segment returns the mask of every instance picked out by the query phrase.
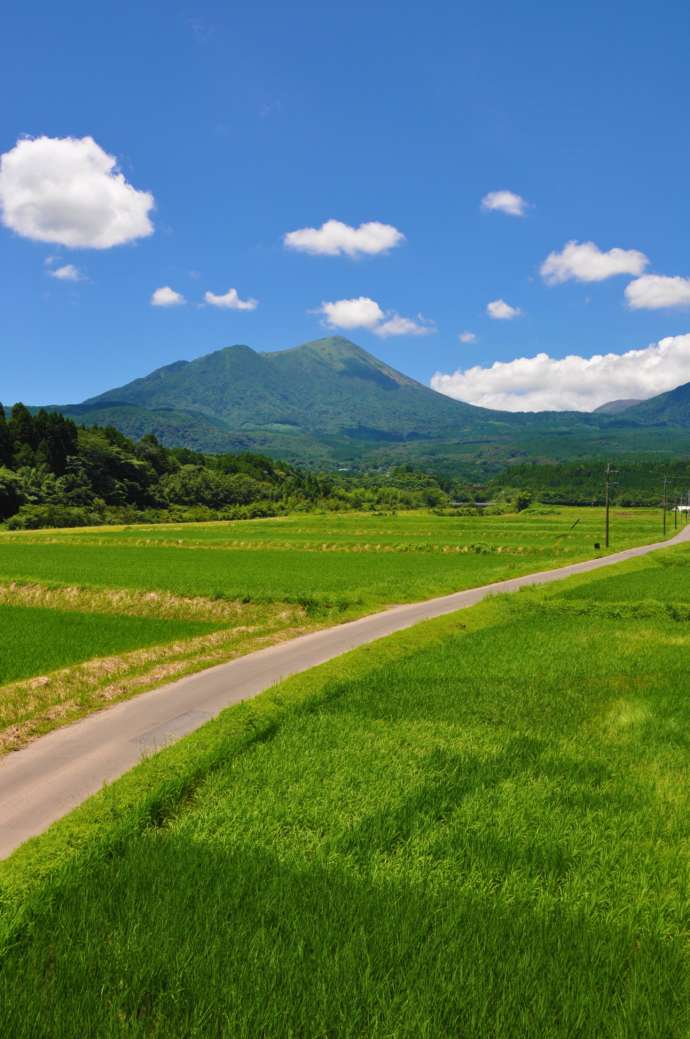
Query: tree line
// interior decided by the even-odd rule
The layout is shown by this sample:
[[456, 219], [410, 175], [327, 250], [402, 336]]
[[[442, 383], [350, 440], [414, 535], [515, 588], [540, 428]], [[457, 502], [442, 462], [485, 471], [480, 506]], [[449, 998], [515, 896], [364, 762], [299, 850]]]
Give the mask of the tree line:
[[0, 404], [0, 519], [11, 529], [167, 520], [192, 520], [264, 516], [310, 508], [339, 509], [445, 507], [464, 489], [457, 484], [403, 466], [381, 473], [315, 473], [254, 453], [207, 455], [184, 448], [167, 448], [150, 434], [135, 442], [113, 427], [83, 427], [58, 412], [41, 410], [34, 413], [19, 402], [7, 413]]
[[[592, 459], [576, 463], [528, 463], [512, 465], [490, 481], [489, 492], [496, 495], [511, 494], [519, 487], [533, 499], [545, 504], [600, 505], [604, 503], [605, 493], [604, 472], [606, 463], [601, 459]], [[667, 503], [672, 506], [681, 500], [684, 504], [690, 493], [690, 460], [639, 461], [632, 459], [615, 459], [615, 473], [611, 487], [612, 499], [620, 506], [660, 506], [663, 500], [665, 480]]]

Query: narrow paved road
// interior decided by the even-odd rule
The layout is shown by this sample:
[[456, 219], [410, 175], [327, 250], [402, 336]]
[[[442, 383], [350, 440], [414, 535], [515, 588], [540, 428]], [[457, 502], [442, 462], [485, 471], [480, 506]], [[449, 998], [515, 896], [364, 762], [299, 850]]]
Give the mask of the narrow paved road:
[[514, 591], [527, 586], [547, 583], [628, 560], [690, 539], [690, 525], [668, 541], [625, 550], [612, 555], [499, 582], [418, 603], [394, 607], [361, 619], [300, 637], [198, 673], [116, 705], [49, 734], [0, 760], [0, 859], [9, 855], [18, 845], [41, 831], [136, 764], [142, 757], [200, 727], [226, 707], [255, 696], [281, 680], [329, 660], [352, 649], [423, 621], [474, 605], [489, 595]]

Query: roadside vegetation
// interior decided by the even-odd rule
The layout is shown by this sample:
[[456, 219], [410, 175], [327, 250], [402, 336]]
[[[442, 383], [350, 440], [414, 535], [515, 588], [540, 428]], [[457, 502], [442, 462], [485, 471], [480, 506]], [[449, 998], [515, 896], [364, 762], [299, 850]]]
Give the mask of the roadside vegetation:
[[[223, 600], [178, 597], [166, 594], [120, 590], [9, 584], [0, 587], [0, 602], [11, 601], [12, 607], [0, 607], [0, 615], [5, 625], [0, 632], [0, 664], [11, 674], [31, 677], [2, 678], [0, 685], [0, 754], [19, 748], [32, 739], [87, 714], [161, 684], [305, 632], [315, 626], [302, 607], [285, 604], [252, 605]], [[19, 609], [16, 604], [42, 604], [42, 609]], [[30, 626], [38, 615], [43, 622]], [[38, 646], [34, 640], [37, 635], [43, 640]]]
[[680, 547], [603, 572], [497, 599], [382, 640], [297, 677], [234, 709], [141, 765], [0, 865], [2, 1035], [232, 1036], [469, 1036], [486, 1039], [529, 1036], [682, 1039], [689, 1026], [687, 978], [689, 790], [687, 660], [690, 643], [690, 550]]
[[[218, 523], [88, 528], [0, 533], [0, 755], [84, 714], [189, 673], [288, 638], [398, 603], [420, 600], [590, 557], [603, 526], [602, 510], [531, 508], [518, 514], [486, 516], [441, 515], [421, 510], [385, 515], [369, 513], [323, 513]], [[659, 516], [654, 510], [614, 511], [612, 550], [655, 540]]]

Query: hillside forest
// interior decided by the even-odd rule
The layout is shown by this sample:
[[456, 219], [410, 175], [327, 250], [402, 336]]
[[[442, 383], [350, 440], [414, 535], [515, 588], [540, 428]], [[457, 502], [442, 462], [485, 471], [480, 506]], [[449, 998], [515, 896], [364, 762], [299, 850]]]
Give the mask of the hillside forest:
[[[604, 499], [604, 460], [594, 459], [586, 462], [512, 465], [486, 483], [472, 484], [440, 472], [424, 471], [405, 464], [374, 469], [313, 471], [250, 452], [207, 454], [180, 447], [163, 447], [152, 433], [134, 441], [111, 426], [86, 428], [57, 412], [41, 410], [34, 413], [19, 402], [7, 412], [0, 404], [0, 520], [13, 530], [117, 523], [251, 518], [307, 510], [430, 508], [469, 508], [490, 501], [494, 510], [520, 509], [535, 501], [545, 504], [601, 504]], [[618, 462], [611, 490], [613, 500], [622, 505], [656, 505], [663, 501], [665, 481], [668, 505], [686, 498], [690, 484], [690, 462], [674, 460], [655, 462], [626, 460]]]

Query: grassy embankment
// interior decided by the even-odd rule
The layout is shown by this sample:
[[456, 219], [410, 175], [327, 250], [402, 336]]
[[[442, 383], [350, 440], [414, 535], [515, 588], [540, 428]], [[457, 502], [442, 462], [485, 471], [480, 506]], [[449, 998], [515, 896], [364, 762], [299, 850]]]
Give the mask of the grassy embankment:
[[149, 760], [0, 866], [5, 951], [0, 976], [3, 1036], [210, 1036], [524, 1037], [681, 1037], [687, 1035], [687, 856], [689, 831], [687, 658], [690, 647], [690, 550], [681, 547], [616, 569], [499, 599], [404, 632], [288, 681]]
[[[0, 751], [15, 748], [32, 737], [102, 705], [267, 644], [396, 603], [422, 599], [592, 556], [594, 542], [601, 539], [602, 510], [553, 509], [496, 517], [439, 516], [418, 511], [391, 516], [364, 514], [299, 515], [280, 519], [223, 523], [0, 534], [0, 603], [11, 604], [0, 643]], [[657, 538], [660, 517], [653, 509], [614, 513], [612, 550]], [[34, 653], [24, 651], [22, 634], [34, 625], [40, 633], [40, 645]], [[71, 612], [69, 639], [59, 636], [59, 611]], [[107, 641], [116, 628], [123, 634], [119, 640]]]

